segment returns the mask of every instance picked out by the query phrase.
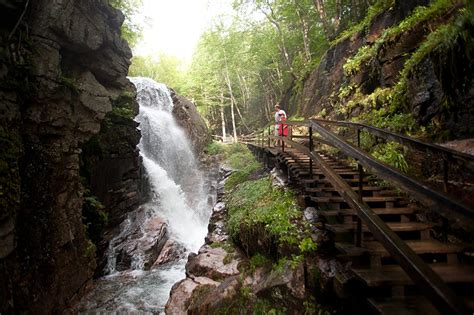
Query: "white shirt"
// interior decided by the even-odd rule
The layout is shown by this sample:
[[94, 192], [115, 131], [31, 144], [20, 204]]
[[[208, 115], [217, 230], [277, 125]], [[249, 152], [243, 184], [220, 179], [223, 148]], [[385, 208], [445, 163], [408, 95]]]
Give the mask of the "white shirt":
[[284, 110], [280, 109], [279, 111], [275, 113], [275, 122], [278, 126], [281, 120], [281, 116], [284, 116], [286, 119], [286, 112]]

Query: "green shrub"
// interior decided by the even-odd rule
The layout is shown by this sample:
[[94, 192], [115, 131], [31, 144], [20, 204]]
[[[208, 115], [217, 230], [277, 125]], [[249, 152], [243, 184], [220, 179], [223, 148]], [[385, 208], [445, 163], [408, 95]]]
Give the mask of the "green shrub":
[[293, 194], [273, 187], [270, 178], [264, 178], [259, 180], [243, 182], [239, 185], [228, 198], [227, 203], [229, 211], [228, 226], [230, 235], [237, 240], [242, 224], [248, 227], [257, 226], [263, 226], [269, 237], [274, 237], [279, 243], [283, 243], [295, 245], [299, 243], [299, 232], [297, 227], [294, 223], [297, 218], [301, 217], [301, 213], [298, 209], [295, 203], [295, 198]]
[[224, 145], [222, 143], [215, 141], [213, 141], [209, 143], [205, 149], [205, 152], [210, 155], [215, 155], [223, 153], [225, 148], [224, 149]]
[[377, 145], [372, 153], [373, 156], [378, 159], [404, 172], [408, 172], [408, 165], [404, 156], [403, 147], [399, 144], [395, 142], [387, 142], [389, 143], [381, 144]]
[[225, 149], [226, 162], [235, 170], [226, 181], [225, 186], [226, 190], [230, 191], [240, 184], [250, 179], [251, 175], [261, 168], [263, 166], [255, 158], [245, 145], [239, 144], [231, 144], [233, 145], [226, 146]]

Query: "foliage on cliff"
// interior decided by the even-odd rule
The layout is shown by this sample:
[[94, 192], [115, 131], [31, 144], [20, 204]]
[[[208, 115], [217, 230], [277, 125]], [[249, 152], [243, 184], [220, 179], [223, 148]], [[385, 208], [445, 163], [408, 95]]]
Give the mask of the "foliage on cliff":
[[138, 43], [142, 36], [142, 26], [135, 17], [138, 13], [141, 6], [142, 6], [143, 0], [108, 0], [109, 4], [115, 8], [121, 10], [125, 17], [125, 21], [121, 28], [121, 32], [122, 38], [124, 38], [132, 48]]
[[[425, 137], [447, 138], [471, 134], [472, 130], [459, 131], [461, 123], [455, 116], [472, 114], [465, 110], [465, 114], [460, 113], [460, 103], [469, 102], [460, 96], [467, 93], [472, 85], [472, 59], [474, 43], [472, 34], [473, 24], [472, 3], [465, 8], [462, 1], [452, 0], [435, 0], [424, 6], [418, 6], [402, 20], [383, 30], [374, 41], [362, 46], [347, 58], [343, 66], [344, 76], [341, 82], [335, 82], [340, 88], [331, 95], [331, 105], [336, 115], [340, 118], [351, 119], [394, 131]], [[384, 75], [383, 71], [389, 71], [389, 66], [401, 70], [385, 82], [377, 79], [377, 75]], [[360, 76], [368, 75], [372, 89], [360, 84]], [[403, 37], [419, 39], [406, 44], [396, 44]], [[398, 65], [392, 65], [388, 59], [390, 55], [400, 57]], [[432, 73], [431, 67], [439, 68]], [[451, 128], [454, 133], [445, 132]], [[456, 55], [458, 59], [451, 59]]]
[[237, 144], [228, 147], [226, 151], [227, 159], [236, 171], [226, 180], [227, 202], [229, 216], [227, 223], [227, 227], [233, 240], [242, 247], [248, 255], [260, 254], [275, 258], [287, 255], [299, 255], [317, 248], [310, 238], [308, 227], [302, 220], [302, 212], [297, 205], [295, 196], [291, 191], [273, 186], [271, 178], [262, 171], [262, 167], [245, 146]]

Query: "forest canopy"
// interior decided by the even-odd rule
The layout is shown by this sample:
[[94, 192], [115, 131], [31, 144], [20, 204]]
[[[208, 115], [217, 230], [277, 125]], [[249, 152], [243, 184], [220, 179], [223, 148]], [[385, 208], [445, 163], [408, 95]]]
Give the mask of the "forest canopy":
[[[298, 93], [302, 88], [303, 81], [311, 70], [318, 64], [323, 54], [340, 33], [364, 19], [369, 7], [374, 1], [314, 0], [236, 0], [233, 4], [233, 13], [232, 17], [219, 20], [202, 35], [195, 50], [191, 64], [186, 67], [177, 59], [163, 54], [151, 57], [135, 56], [130, 71], [131, 76], [141, 75], [150, 77], [166, 84], [187, 97], [194, 100], [202, 114], [206, 117], [211, 128], [216, 131], [222, 127], [244, 133], [254, 127], [263, 125], [270, 119], [273, 105], [292, 89], [293, 94]], [[219, 130], [219, 134], [226, 131]]]
[[[193, 101], [206, 119], [212, 132], [224, 136], [250, 133], [271, 123], [273, 106], [281, 101], [292, 119], [308, 114], [307, 107], [299, 105], [303, 99], [303, 88], [310, 74], [317, 68], [326, 51], [356, 34], [363, 34], [379, 14], [395, 9], [407, 11], [400, 16], [401, 20], [381, 31], [380, 37], [371, 39], [343, 57], [343, 78], [324, 92], [329, 96], [327, 108], [319, 108], [318, 112], [322, 118], [328, 114], [349, 119], [361, 119], [370, 124], [383, 128], [389, 127], [396, 132], [414, 132], [415, 120], [405, 103], [408, 76], [432, 51], [453, 49], [460, 42], [466, 42], [466, 49], [471, 47], [472, 37], [467, 30], [473, 24], [468, 2], [466, 9], [460, 9], [458, 14], [451, 14], [464, 5], [462, 0], [434, 0], [417, 2], [426, 4], [407, 3], [389, 0], [233, 0], [231, 14], [216, 20], [200, 37], [191, 61], [186, 64], [174, 57], [162, 53], [151, 56], [134, 56], [130, 70], [130, 76], [147, 76], [164, 83]], [[376, 72], [377, 57], [385, 45], [407, 31], [415, 28], [426, 29], [426, 42], [417, 42], [403, 54], [395, 80], [387, 86], [378, 81], [372, 90], [364, 90], [356, 81], [357, 74], [364, 70], [367, 77]], [[428, 128], [433, 135], [442, 127], [431, 124]], [[137, 0], [120, 0], [129, 3]], [[359, 110], [357, 115], [350, 113]]]

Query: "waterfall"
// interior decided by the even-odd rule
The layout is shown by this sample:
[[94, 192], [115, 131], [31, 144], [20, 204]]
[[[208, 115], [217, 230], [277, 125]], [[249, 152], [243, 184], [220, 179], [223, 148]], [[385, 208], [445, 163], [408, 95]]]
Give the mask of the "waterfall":
[[[168, 88], [164, 85], [147, 78], [130, 78], [137, 88], [137, 98], [140, 108], [136, 121], [140, 123], [142, 137], [139, 144], [140, 152], [150, 185], [151, 196], [148, 202], [130, 214], [120, 227], [120, 232], [110, 241], [107, 256], [107, 275], [96, 283], [97, 287], [80, 302], [79, 313], [118, 312], [162, 313], [172, 285], [185, 277], [184, 268], [188, 252], [196, 252], [204, 242], [211, 208], [208, 202], [209, 193], [193, 152], [190, 142], [172, 115], [173, 103]], [[140, 250], [140, 246], [129, 242], [146, 240], [153, 231], [149, 231], [148, 224], [157, 220], [166, 220], [169, 238], [186, 250], [182, 258], [152, 270], [143, 270], [145, 253]], [[128, 242], [126, 246], [134, 250], [128, 270], [119, 269], [117, 259], [124, 241]], [[135, 239], [129, 236], [139, 234]]]
[[204, 190], [204, 181], [202, 175], [198, 169], [196, 160], [192, 150], [191, 145], [184, 132], [178, 125], [172, 114], [173, 103], [168, 88], [164, 85], [147, 78], [131, 78], [132, 82], [137, 86], [137, 99], [140, 105], [140, 112], [136, 119], [140, 124], [142, 136], [139, 146], [144, 165], [149, 177], [153, 195], [153, 202], [160, 205], [157, 209], [163, 217], [167, 219], [171, 231], [178, 241], [191, 251], [197, 251], [202, 244], [207, 230], [207, 224], [210, 212], [207, 202], [207, 194]]

